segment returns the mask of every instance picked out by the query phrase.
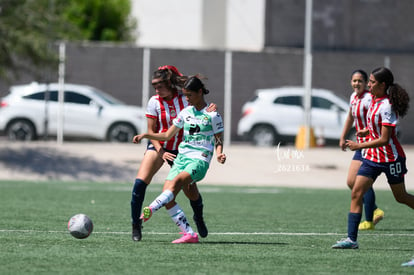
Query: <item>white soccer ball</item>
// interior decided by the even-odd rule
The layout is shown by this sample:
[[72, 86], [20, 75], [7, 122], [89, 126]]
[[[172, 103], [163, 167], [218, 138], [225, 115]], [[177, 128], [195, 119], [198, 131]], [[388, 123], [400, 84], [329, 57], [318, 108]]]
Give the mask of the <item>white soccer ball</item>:
[[68, 229], [71, 235], [76, 238], [81, 239], [87, 238], [92, 232], [93, 230], [93, 223], [92, 221], [87, 215], [83, 214], [77, 214], [73, 216], [69, 219], [68, 225]]

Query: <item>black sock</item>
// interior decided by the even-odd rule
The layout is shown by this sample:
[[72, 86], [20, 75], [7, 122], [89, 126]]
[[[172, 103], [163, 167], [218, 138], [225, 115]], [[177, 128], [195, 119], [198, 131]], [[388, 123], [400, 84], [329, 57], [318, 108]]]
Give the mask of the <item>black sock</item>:
[[203, 202], [201, 194], [200, 194], [198, 199], [194, 201], [190, 200], [190, 203], [192, 208], [194, 212], [194, 217], [197, 219], [203, 219]]
[[363, 199], [364, 207], [365, 214], [366, 220], [372, 222], [373, 220], [373, 213], [374, 211], [377, 207], [375, 203], [375, 193], [373, 189], [374, 188], [369, 188], [364, 195]]
[[143, 181], [142, 180], [137, 178], [136, 180], [135, 178], [135, 183], [132, 191], [131, 208], [131, 213], [132, 223], [134, 224], [138, 224], [143, 202], [144, 201], [147, 184]]
[[348, 217], [348, 236], [352, 241], [356, 241], [357, 240], [358, 230], [359, 222], [360, 224], [362, 214], [360, 213], [353, 213], [349, 212]]

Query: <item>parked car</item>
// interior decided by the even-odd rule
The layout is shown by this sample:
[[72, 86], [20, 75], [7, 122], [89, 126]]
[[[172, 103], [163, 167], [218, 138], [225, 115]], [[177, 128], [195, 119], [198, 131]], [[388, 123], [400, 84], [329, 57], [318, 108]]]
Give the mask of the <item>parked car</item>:
[[[113, 97], [97, 89], [89, 86], [72, 84], [64, 84], [63, 123], [63, 137], [89, 138], [114, 142], [130, 142], [133, 136], [146, 130], [145, 111], [140, 107], [126, 105]], [[34, 140], [46, 133], [56, 137], [58, 125], [58, 119], [60, 104], [58, 100], [59, 85], [55, 83], [48, 84], [30, 83], [32, 84], [12, 86], [8, 95], [1, 99], [0, 108], [0, 131], [5, 133], [10, 140]]]
[[[242, 116], [238, 124], [237, 134], [245, 139], [250, 140], [253, 144], [261, 146], [269, 146], [293, 141], [298, 133], [300, 126], [304, 125], [304, 110], [303, 105], [304, 87], [280, 87], [282, 88], [261, 89], [257, 90], [253, 99], [243, 105], [242, 110]], [[340, 137], [345, 120], [349, 109], [348, 102], [337, 96], [331, 91], [323, 89], [312, 89], [312, 93], [311, 126], [314, 132], [315, 137], [323, 138], [327, 143], [332, 142], [338, 142]]]

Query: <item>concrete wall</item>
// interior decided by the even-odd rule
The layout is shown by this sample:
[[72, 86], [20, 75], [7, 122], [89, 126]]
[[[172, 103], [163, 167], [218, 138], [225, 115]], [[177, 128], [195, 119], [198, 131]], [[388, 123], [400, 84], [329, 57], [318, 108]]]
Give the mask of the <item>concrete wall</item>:
[[[410, 0], [313, 0], [313, 45], [314, 49], [373, 51], [414, 52], [414, 33], [412, 29], [414, 25], [414, 1]], [[305, 0], [266, 0], [265, 47], [304, 47]]]

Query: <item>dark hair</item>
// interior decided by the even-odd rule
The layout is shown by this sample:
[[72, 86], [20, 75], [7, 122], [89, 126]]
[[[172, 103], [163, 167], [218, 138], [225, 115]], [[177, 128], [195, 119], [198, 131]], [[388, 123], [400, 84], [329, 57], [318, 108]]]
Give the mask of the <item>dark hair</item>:
[[177, 89], [179, 88], [181, 89], [188, 78], [188, 77], [183, 75], [179, 72], [177, 68], [171, 65], [166, 65], [158, 68], [153, 74], [153, 79], [158, 78], [162, 80], [163, 81], [168, 82], [168, 80], [171, 84], [171, 88]]
[[402, 117], [406, 115], [409, 108], [409, 96], [405, 89], [398, 84], [394, 83], [394, 77], [391, 71], [383, 66], [372, 71], [372, 74], [376, 80], [380, 83], [385, 83], [385, 92], [389, 95], [389, 99], [393, 109], [398, 115]]
[[364, 70], [358, 69], [356, 70], [354, 70], [351, 75], [351, 79], [353, 75], [356, 74], [361, 74], [365, 82], [369, 81], [368, 80], [368, 76], [367, 74]]
[[188, 80], [184, 83], [184, 87], [182, 88], [192, 91], [198, 91], [201, 89], [204, 95], [209, 93], [209, 90], [206, 89], [204, 83], [201, 81], [200, 76], [201, 75], [195, 75], [197, 76], [192, 76], [188, 78]]

